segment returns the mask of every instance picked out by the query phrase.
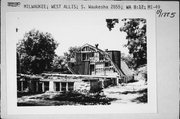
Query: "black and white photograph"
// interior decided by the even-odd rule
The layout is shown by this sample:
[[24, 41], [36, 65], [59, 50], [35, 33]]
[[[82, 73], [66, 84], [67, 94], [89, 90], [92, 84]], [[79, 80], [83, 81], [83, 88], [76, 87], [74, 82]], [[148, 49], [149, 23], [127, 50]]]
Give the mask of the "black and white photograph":
[[146, 12], [136, 12], [132, 13], [120, 11], [119, 12], [101, 11], [51, 11], [47, 12], [10, 12], [6, 14], [7, 22], [7, 44], [12, 44], [8, 51], [7, 60], [9, 69], [8, 72], [12, 75], [7, 75], [7, 83], [10, 88], [7, 89], [8, 95], [12, 97], [8, 105], [13, 106], [12, 111], [16, 109], [20, 112], [28, 113], [27, 109], [31, 110], [30, 112], [37, 110], [35, 113], [41, 113], [41, 107], [47, 111], [51, 109], [51, 113], [72, 113], [76, 114], [89, 113], [113, 113], [117, 112], [126, 113], [132, 112], [136, 113], [143, 112], [156, 112], [156, 86], [155, 35], [155, 28], [153, 12], [148, 12], [150, 16], [146, 16]]
[[147, 23], [145, 18], [117, 18], [109, 18], [99, 17], [95, 14], [89, 15], [81, 12], [68, 15], [65, 13], [58, 13], [50, 17], [49, 14], [39, 14], [35, 13], [29, 14], [21, 14], [16, 17], [16, 27], [14, 31], [17, 36], [16, 53], [17, 63], [16, 61], [17, 69], [17, 106], [51, 106], [74, 105], [109, 105], [121, 103], [124, 104], [146, 104], [148, 101], [148, 93], [147, 62], [147, 40], [146, 31]]
[[1, 8], [1, 91], [1, 117], [4, 118], [66, 118], [76, 118], [80, 119], [87, 118], [101, 118], [105, 119], [114, 118], [137, 119], [141, 118], [164, 119], [176, 119], [179, 115], [179, 110], [178, 106], [179, 98], [179, 28], [179, 6], [178, 2], [130, 1], [50, 1], [29, 1], [19, 0], [17, 1], [9, 0], [7, 1], [2, 1]]

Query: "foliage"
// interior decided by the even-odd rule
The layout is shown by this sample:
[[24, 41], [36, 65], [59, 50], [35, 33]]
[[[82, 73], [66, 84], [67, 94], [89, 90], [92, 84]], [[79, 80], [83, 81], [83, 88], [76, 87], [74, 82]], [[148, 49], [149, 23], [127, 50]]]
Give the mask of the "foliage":
[[[132, 54], [134, 62], [134, 68], [136, 68], [147, 63], [147, 51], [146, 53], [147, 48], [147, 44], [146, 29], [146, 19], [141, 18], [137, 18], [135, 19], [123, 19], [121, 20], [125, 23], [124, 24], [120, 29], [120, 31], [125, 32], [126, 32], [127, 35], [126, 38], [128, 42], [126, 42], [128, 43], [124, 46], [128, 48], [130, 54]], [[114, 28], [114, 24], [115, 25], [112, 21], [109, 20], [107, 23], [107, 24], [111, 24], [109, 29]]]
[[121, 60], [125, 61], [129, 68], [132, 68], [130, 69], [134, 68], [134, 61], [132, 56], [130, 55], [126, 56], [122, 55], [121, 58]]
[[141, 96], [136, 98], [132, 100], [132, 102], [143, 103], [147, 103], [148, 101], [148, 97], [147, 92], [148, 94], [148, 89], [143, 89], [137, 92], [140, 94], [141, 94]]
[[75, 47], [70, 47], [67, 53], [66, 51], [64, 54], [65, 57], [66, 55], [66, 59], [69, 61], [71, 58], [75, 58], [76, 53], [79, 52], [80, 52], [81, 48], [82, 47], [74, 46]]
[[66, 60], [65, 57], [61, 56], [55, 56], [53, 60], [52, 67], [52, 71], [55, 72], [68, 73], [70, 73], [68, 69], [67, 68]]
[[52, 67], [53, 71], [58, 71], [62, 69], [64, 69], [65, 65], [65, 63], [63, 57], [57, 56], [55, 56], [53, 60], [53, 62]]
[[147, 80], [148, 76], [147, 78], [147, 65], [142, 66], [138, 67], [136, 72], [137, 78], [145, 81], [146, 84], [148, 79]]
[[109, 29], [109, 31], [111, 31], [113, 27], [114, 29], [114, 25], [117, 23], [119, 23], [119, 20], [117, 19], [106, 19], [107, 25], [107, 26]]
[[17, 103], [18, 106], [48, 106], [69, 105], [110, 105], [112, 101], [117, 100], [114, 98], [109, 98], [104, 95], [98, 94], [100, 93], [86, 94], [82, 94], [78, 92], [74, 91], [70, 92], [62, 92], [58, 94], [52, 95], [54, 94], [49, 93], [49, 94], [44, 93], [44, 94], [32, 97], [30, 98], [35, 100], [31, 101], [33, 100], [23, 100], [23, 103], [22, 101]]
[[44, 33], [34, 29], [30, 31], [26, 33], [25, 32], [24, 38], [20, 41], [18, 42], [17, 47], [17, 51], [18, 55], [17, 58], [19, 58], [20, 66], [20, 73], [33, 73], [38, 74], [36, 73], [41, 73], [50, 69], [51, 69], [52, 62], [55, 55], [55, 49], [57, 48], [58, 44], [54, 39], [50, 33]]

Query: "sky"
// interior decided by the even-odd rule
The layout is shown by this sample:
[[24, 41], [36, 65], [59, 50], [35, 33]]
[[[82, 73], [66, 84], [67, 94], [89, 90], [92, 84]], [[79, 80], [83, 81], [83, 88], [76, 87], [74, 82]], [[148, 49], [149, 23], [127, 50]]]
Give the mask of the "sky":
[[[8, 15], [7, 16], [8, 20], [6, 21], [9, 22], [9, 26], [13, 29], [15, 33], [12, 35], [15, 35], [16, 40], [18, 43], [18, 40], [22, 39], [25, 33], [33, 29], [35, 29], [43, 32], [47, 32], [51, 33], [53, 37], [59, 44], [56, 50], [56, 54], [60, 56], [61, 56], [66, 52], [68, 51], [69, 47], [74, 46], [81, 46], [87, 43], [92, 45], [99, 44], [99, 48], [103, 50], [107, 49], [110, 50], [118, 50], [127, 55], [128, 51], [126, 47], [123, 46], [128, 42], [125, 38], [126, 37], [126, 33], [122, 32], [119, 31], [120, 26], [124, 25], [122, 24], [124, 23], [120, 21], [125, 17], [121, 17], [124, 16], [118, 12], [113, 12], [115, 13], [110, 12], [102, 11], [104, 12], [90, 11], [70, 11], [60, 11], [56, 12], [26, 12], [12, 13]], [[115, 25], [115, 29], [114, 27], [110, 32], [106, 25], [106, 19], [108, 18], [117, 18], [119, 19], [119, 23]], [[15, 32], [16, 27], [17, 29], [18, 27], [18, 32]]]

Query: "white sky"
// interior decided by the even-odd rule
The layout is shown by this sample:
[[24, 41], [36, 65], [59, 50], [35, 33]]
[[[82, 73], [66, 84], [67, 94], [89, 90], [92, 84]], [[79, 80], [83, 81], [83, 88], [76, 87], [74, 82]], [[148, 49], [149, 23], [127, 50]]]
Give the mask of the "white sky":
[[88, 43], [92, 45], [99, 44], [99, 48], [103, 50], [107, 49], [112, 50], [119, 50], [123, 53], [128, 54], [128, 52], [127, 48], [123, 47], [124, 43], [125, 45], [127, 41], [125, 38], [126, 34], [124, 32], [120, 32], [119, 29], [123, 24], [120, 20], [119, 22], [121, 23], [115, 25], [115, 28], [110, 31], [109, 30], [106, 25], [106, 19], [109, 18], [116, 18], [123, 19], [123, 15], [118, 12], [112, 14], [112, 12], [88, 11], [70, 11], [60, 11], [56, 12], [29, 12], [13, 13], [13, 16], [12, 14], [7, 16], [9, 21], [12, 25], [7, 25], [10, 26], [14, 29], [14, 32], [16, 28], [20, 29], [17, 31], [19, 32], [14, 34], [17, 41], [20, 39], [22, 39], [25, 33], [33, 29], [51, 33], [54, 38], [59, 44], [58, 48], [56, 50], [56, 54], [58, 55], [62, 55], [68, 50], [70, 46], [81, 46], [85, 44], [86, 43]]

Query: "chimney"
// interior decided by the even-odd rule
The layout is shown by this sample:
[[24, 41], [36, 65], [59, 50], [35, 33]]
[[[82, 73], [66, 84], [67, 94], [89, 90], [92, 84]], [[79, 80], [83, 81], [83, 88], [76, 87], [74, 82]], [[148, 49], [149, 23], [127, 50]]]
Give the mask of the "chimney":
[[116, 50], [110, 50], [108, 51], [107, 51], [109, 55], [113, 62], [117, 65], [120, 70], [121, 68], [121, 52]]
[[99, 44], [95, 44], [95, 47], [98, 48]]

